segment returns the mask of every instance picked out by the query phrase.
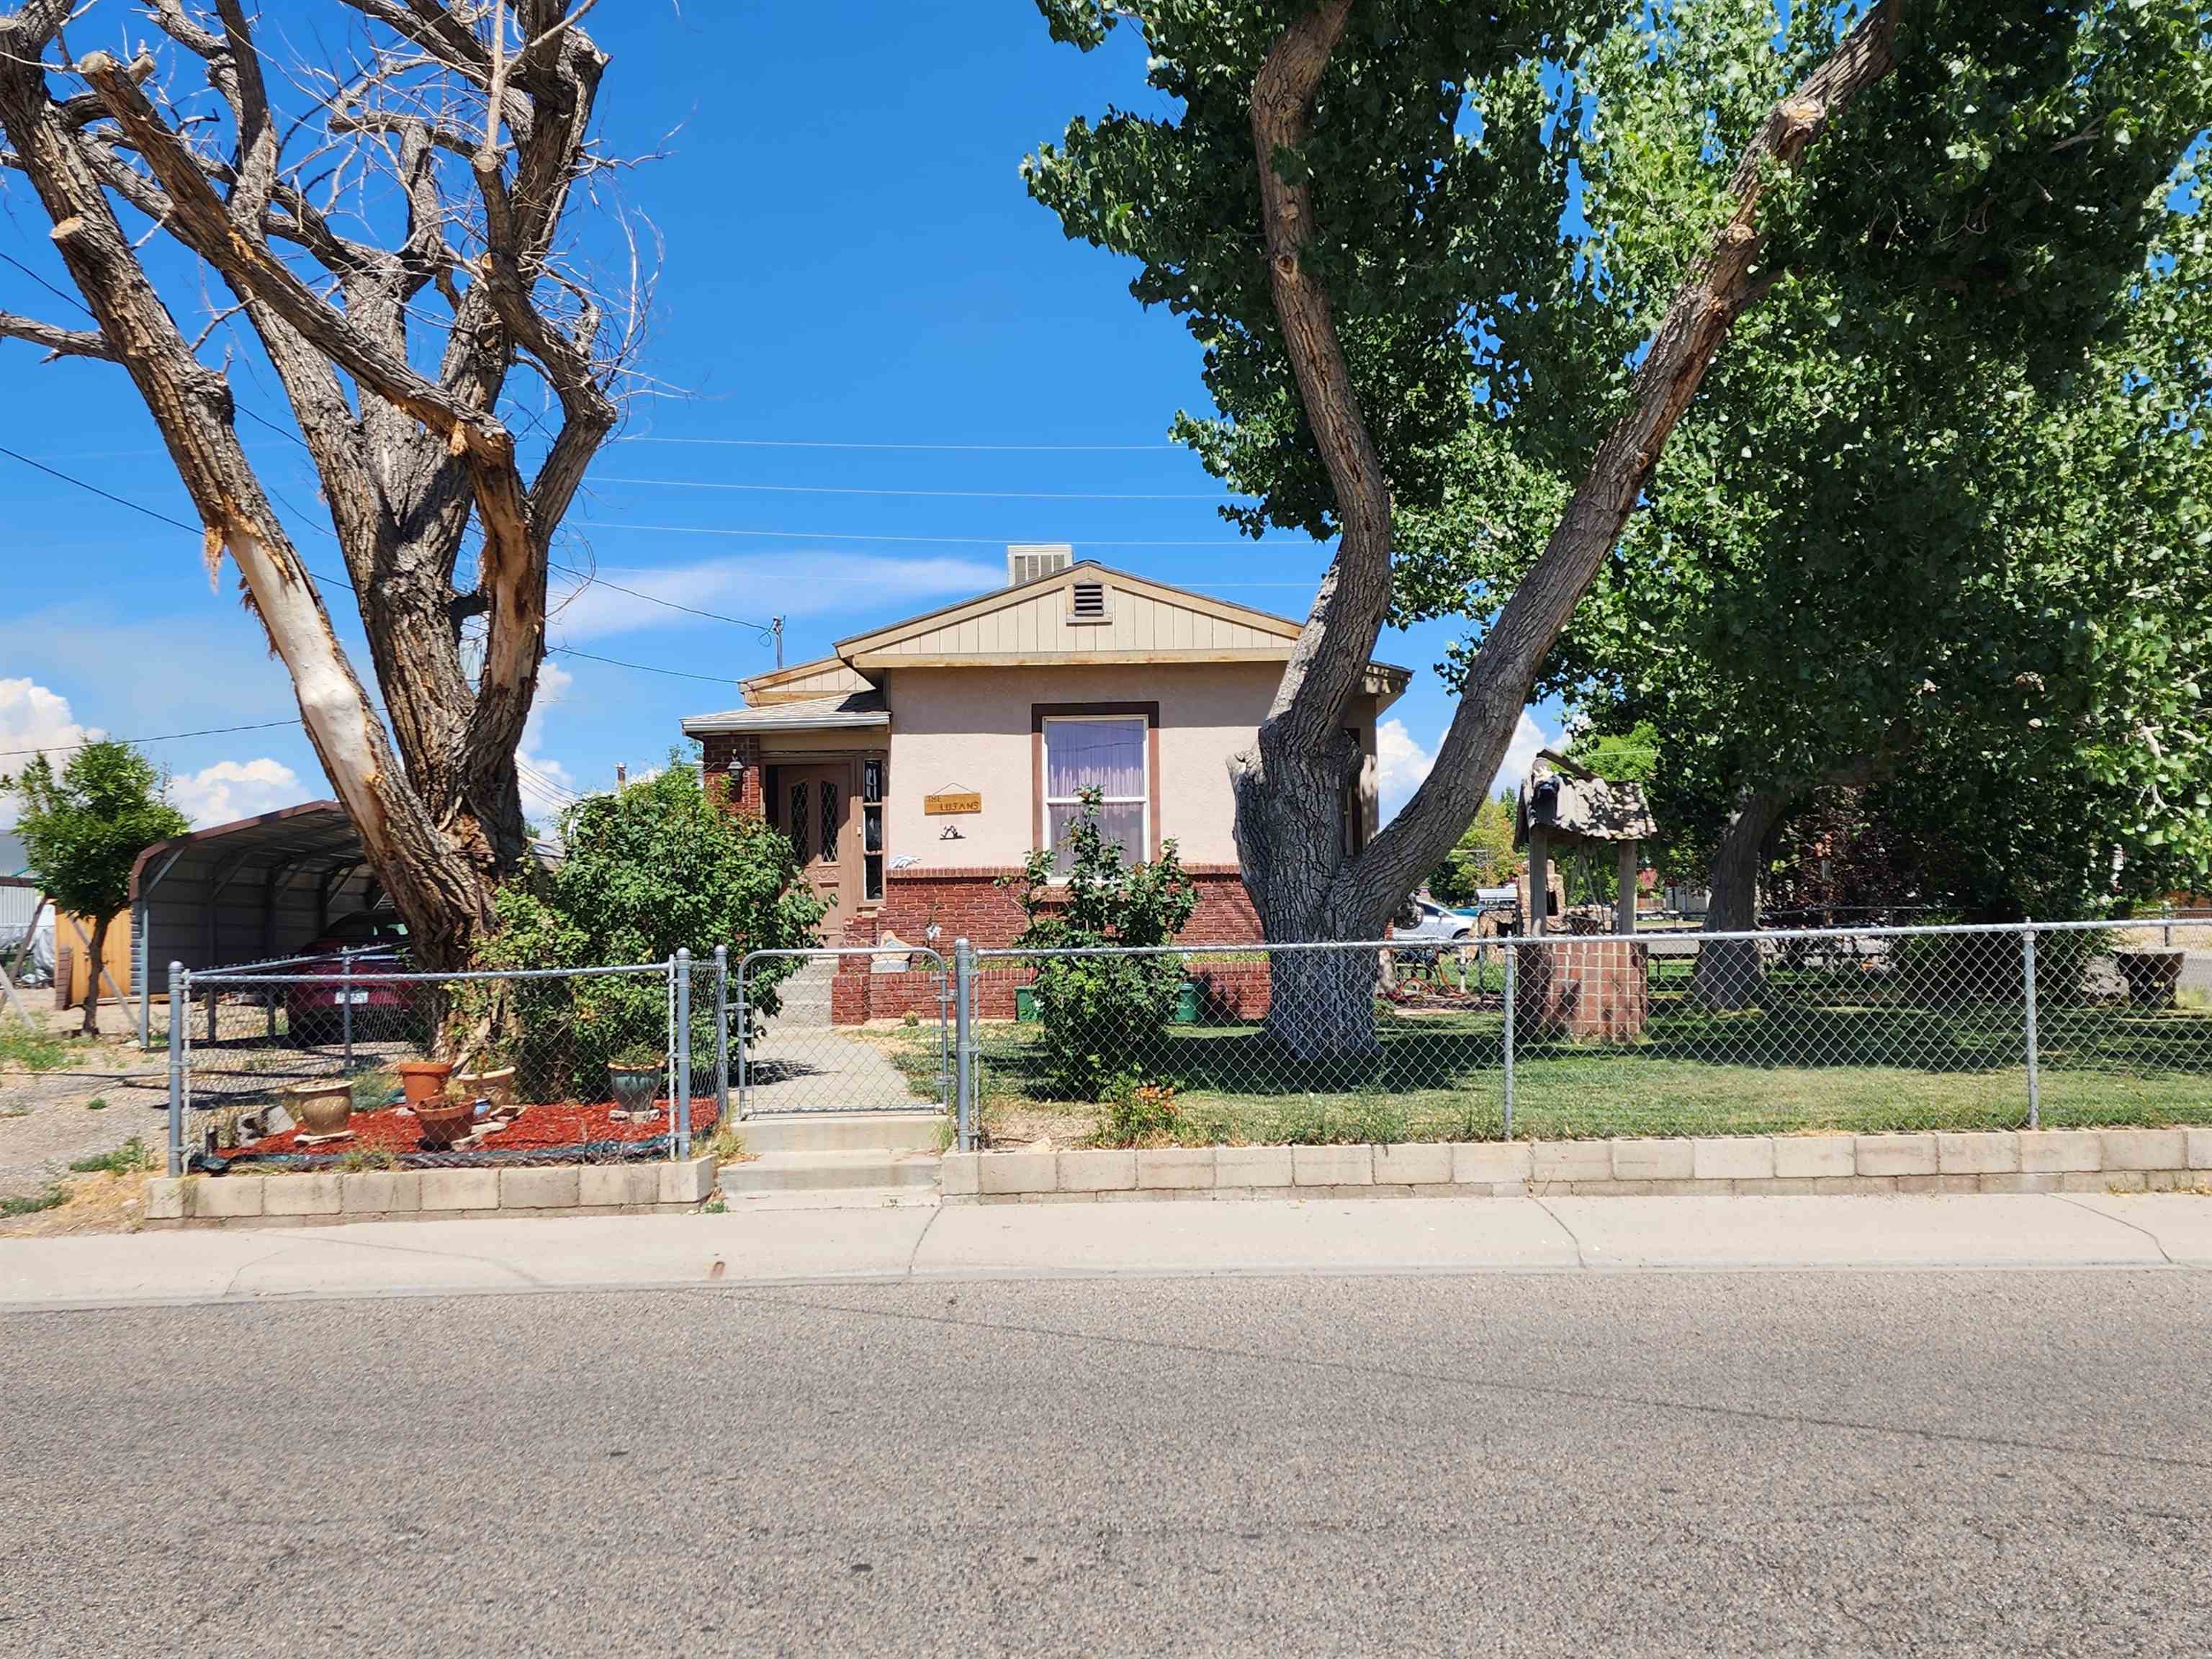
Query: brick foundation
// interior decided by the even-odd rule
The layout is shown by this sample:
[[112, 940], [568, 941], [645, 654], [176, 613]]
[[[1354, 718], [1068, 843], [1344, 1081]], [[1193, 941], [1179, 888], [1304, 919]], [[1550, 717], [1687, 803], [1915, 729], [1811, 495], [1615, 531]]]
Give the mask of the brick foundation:
[[[925, 947], [933, 922], [939, 930], [935, 946], [949, 961], [954, 939], [965, 936], [978, 950], [1011, 946], [1026, 924], [1014, 889], [998, 886], [1000, 878], [1021, 875], [1016, 868], [915, 868], [887, 872], [884, 902], [872, 914], [855, 917], [845, 926], [846, 945], [872, 945], [892, 936], [910, 947]], [[934, 1018], [939, 987], [933, 973], [873, 973], [866, 957], [844, 958], [832, 983], [831, 1018], [839, 1025], [902, 1017], [909, 1012]], [[1235, 866], [1196, 866], [1185, 867], [1198, 891], [1198, 907], [1177, 942], [1195, 951], [1249, 945], [1261, 938], [1255, 912]], [[1265, 961], [1192, 964], [1189, 977], [1200, 985], [1203, 1019], [1262, 1018], [1267, 1009], [1268, 976]], [[976, 1018], [1009, 1020], [1016, 1016], [1016, 992], [1034, 976], [1028, 966], [985, 964], [975, 981]]]

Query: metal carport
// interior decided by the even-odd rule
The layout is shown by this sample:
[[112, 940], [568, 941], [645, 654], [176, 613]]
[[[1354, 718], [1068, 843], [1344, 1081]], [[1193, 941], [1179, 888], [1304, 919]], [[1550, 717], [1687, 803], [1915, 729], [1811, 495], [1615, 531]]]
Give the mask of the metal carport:
[[315, 940], [335, 916], [368, 907], [374, 884], [357, 833], [338, 802], [320, 799], [187, 834], [149, 846], [135, 863], [130, 886], [141, 1047], [149, 1043], [151, 988], [158, 971], [165, 985], [168, 962], [204, 969], [282, 957]]

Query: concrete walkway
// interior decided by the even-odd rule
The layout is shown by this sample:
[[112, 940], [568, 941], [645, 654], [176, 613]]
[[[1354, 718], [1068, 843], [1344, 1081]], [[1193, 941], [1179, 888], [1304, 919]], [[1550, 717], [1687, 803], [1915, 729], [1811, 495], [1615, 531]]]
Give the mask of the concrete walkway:
[[362, 1224], [331, 1227], [0, 1240], [0, 1309], [793, 1283], [1057, 1279], [1801, 1269], [2212, 1267], [2212, 1200], [2188, 1194], [1897, 1197], [1457, 1199], [757, 1211], [719, 1215]]
[[918, 1098], [898, 1068], [875, 1045], [858, 1036], [830, 1027], [789, 1026], [778, 1020], [756, 1040], [747, 1060], [746, 1103], [750, 1115], [788, 1113], [913, 1110], [929, 1103]]

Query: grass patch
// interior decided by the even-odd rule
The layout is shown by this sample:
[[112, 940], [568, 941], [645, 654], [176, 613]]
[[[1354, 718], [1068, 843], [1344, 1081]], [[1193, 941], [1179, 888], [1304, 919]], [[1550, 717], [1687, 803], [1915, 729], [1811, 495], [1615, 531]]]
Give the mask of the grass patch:
[[0, 1016], [0, 1071], [45, 1072], [59, 1068], [68, 1061], [70, 1050], [65, 1041], [44, 1030], [30, 1029], [19, 1020]]
[[57, 1182], [39, 1194], [0, 1197], [0, 1218], [21, 1217], [60, 1207], [67, 1200], [67, 1191]]
[[[2027, 1085], [2022, 1011], [2017, 1002], [1911, 1006], [1859, 975], [1774, 974], [1765, 1008], [1718, 1013], [1695, 1008], [1676, 975], [1662, 977], [1643, 1039], [1617, 1045], [1516, 1038], [1513, 1133], [1518, 1139], [2016, 1128], [2027, 1124]], [[1304, 1144], [1501, 1138], [1504, 1133], [1504, 1011], [1377, 1007], [1378, 1048], [1370, 1055], [1316, 1061], [1297, 1058], [1255, 1024], [1175, 1026], [1139, 1034], [1126, 1060], [1142, 1081], [1171, 1091], [1172, 1121], [1139, 1121], [1090, 1103], [1054, 1099], [1036, 1028], [1005, 1022], [979, 1025], [979, 1096], [986, 1131], [1006, 1121], [1063, 1144]], [[2166, 1011], [2081, 1001], [2039, 1010], [2040, 1121], [2048, 1127], [2212, 1123], [2212, 1010], [2191, 1001]], [[919, 1097], [935, 1097], [937, 1048], [894, 1031], [885, 1050]]]
[[96, 1111], [106, 1109], [109, 1103], [104, 1097], [96, 1097], [84, 1103], [86, 1110]]
[[154, 1166], [154, 1158], [139, 1137], [133, 1136], [120, 1146], [108, 1152], [75, 1160], [69, 1166], [71, 1171], [79, 1174], [105, 1173], [119, 1176], [146, 1171]]

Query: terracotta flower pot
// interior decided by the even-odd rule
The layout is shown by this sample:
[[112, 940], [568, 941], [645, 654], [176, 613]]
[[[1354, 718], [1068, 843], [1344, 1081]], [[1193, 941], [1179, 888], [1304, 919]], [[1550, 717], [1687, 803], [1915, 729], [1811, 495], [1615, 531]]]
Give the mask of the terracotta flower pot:
[[305, 1133], [319, 1136], [337, 1133], [346, 1129], [351, 1111], [351, 1085], [345, 1079], [292, 1085], [284, 1091], [287, 1107]]
[[634, 1114], [650, 1113], [665, 1081], [665, 1072], [662, 1066], [626, 1066], [610, 1062], [608, 1068], [612, 1098], [616, 1108]]
[[495, 1110], [514, 1106], [516, 1066], [507, 1066], [492, 1070], [457, 1073], [453, 1080], [473, 1100], [479, 1097], [488, 1099]]
[[474, 1101], [452, 1102], [441, 1100], [415, 1107], [422, 1144], [428, 1148], [446, 1147], [469, 1133], [474, 1115]]
[[416, 1060], [399, 1062], [395, 1068], [401, 1079], [406, 1104], [420, 1112], [426, 1104], [437, 1103], [442, 1097], [447, 1081], [453, 1069], [451, 1061]]

